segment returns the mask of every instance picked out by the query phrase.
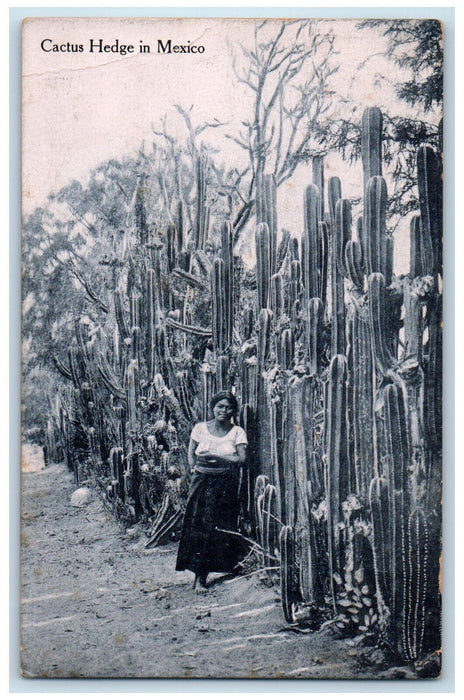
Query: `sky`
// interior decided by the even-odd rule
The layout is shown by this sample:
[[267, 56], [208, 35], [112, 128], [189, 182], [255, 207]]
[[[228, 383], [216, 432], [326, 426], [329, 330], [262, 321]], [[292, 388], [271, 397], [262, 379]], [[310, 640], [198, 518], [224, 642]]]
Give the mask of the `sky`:
[[[84, 18], [33, 18], [23, 23], [22, 108], [22, 198], [24, 215], [43, 204], [50, 193], [77, 179], [85, 182], [90, 171], [106, 159], [135, 155], [143, 142], [150, 144], [154, 128], [159, 130], [164, 114], [171, 131], [181, 130], [181, 121], [173, 107], [176, 103], [193, 108], [194, 119], [199, 123], [217, 118], [228, 125], [223, 129], [235, 133], [250, 110], [249, 95], [245, 87], [238, 84], [232, 68], [231, 54], [238, 41], [250, 46], [253, 38], [253, 20], [236, 19]], [[383, 40], [376, 30], [356, 32], [354, 20], [315, 20], [318, 30], [335, 32], [340, 68], [333, 78], [332, 88], [348, 98], [367, 106], [376, 105], [393, 115], [407, 114], [408, 108], [396, 99], [393, 86], [401, 74], [381, 55]], [[303, 189], [311, 180], [311, 167], [299, 166], [292, 179], [279, 189], [279, 225], [298, 235], [302, 229]], [[361, 196], [361, 164], [349, 168], [338, 155], [330, 155], [325, 162], [326, 176], [337, 175], [342, 179], [343, 196], [355, 198]], [[397, 270], [407, 271], [409, 223], [405, 221], [399, 228], [395, 250]], [[204, 46], [204, 53], [157, 53], [158, 39], [179, 45]], [[221, 131], [215, 132], [222, 159], [227, 162], [241, 157], [233, 143], [221, 137]], [[134, 54], [116, 52], [116, 39], [120, 45], [134, 45]], [[150, 53], [140, 53], [140, 44], [151, 47]], [[69, 47], [80, 45], [84, 50], [74, 53]], [[110, 49], [99, 52], [100, 40]], [[389, 80], [379, 79], [379, 75], [387, 75]], [[56, 46], [63, 50], [46, 50]]]

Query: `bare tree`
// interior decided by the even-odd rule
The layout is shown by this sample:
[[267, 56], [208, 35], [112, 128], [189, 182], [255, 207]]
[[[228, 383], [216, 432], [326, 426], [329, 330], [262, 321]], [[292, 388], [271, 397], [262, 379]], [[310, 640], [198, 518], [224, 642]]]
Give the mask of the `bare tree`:
[[248, 167], [241, 174], [238, 184], [242, 203], [235, 217], [234, 227], [237, 234], [247, 222], [254, 209], [257, 184], [264, 173], [275, 174], [277, 187], [291, 177], [299, 163], [317, 152], [316, 123], [320, 132], [320, 122], [328, 116], [334, 93], [330, 90], [329, 79], [339, 68], [330, 62], [334, 54], [334, 37], [331, 31], [324, 33], [317, 31], [315, 23], [309, 20], [298, 20], [280, 23], [276, 26], [270, 20], [255, 24], [253, 49], [240, 44], [233, 56], [233, 68], [238, 81], [246, 86], [252, 94], [252, 105], [250, 117], [242, 122], [243, 128], [237, 136], [228, 134], [228, 138], [245, 151], [248, 157]]

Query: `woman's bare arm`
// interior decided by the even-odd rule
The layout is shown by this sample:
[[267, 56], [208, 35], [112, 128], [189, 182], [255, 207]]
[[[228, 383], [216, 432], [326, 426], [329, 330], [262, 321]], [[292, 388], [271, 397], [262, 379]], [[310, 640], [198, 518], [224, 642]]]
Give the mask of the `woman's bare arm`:
[[190, 468], [193, 469], [195, 465], [196, 458], [195, 453], [195, 451], [198, 445], [198, 443], [192, 439], [190, 439], [188, 450], [188, 463]]

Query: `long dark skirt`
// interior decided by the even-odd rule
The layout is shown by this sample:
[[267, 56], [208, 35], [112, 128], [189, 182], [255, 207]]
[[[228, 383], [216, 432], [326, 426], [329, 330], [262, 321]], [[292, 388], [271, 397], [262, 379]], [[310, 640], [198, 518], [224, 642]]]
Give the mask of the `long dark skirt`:
[[227, 534], [218, 530], [237, 531], [239, 507], [238, 488], [238, 469], [231, 470], [225, 473], [214, 475], [194, 472], [183, 522], [182, 532], [177, 556], [176, 571], [188, 569], [197, 574], [205, 572], [230, 572], [238, 562], [243, 552], [243, 547], [239, 537]]

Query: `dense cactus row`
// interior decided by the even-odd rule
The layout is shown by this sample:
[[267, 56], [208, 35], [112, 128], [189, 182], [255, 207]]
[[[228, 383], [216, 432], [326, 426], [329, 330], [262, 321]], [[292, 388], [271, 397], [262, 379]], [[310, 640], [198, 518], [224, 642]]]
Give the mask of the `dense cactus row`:
[[240, 421], [249, 436], [249, 463], [241, 478], [242, 524], [259, 542], [263, 569], [271, 571], [280, 556], [282, 604], [286, 621], [294, 622], [299, 605], [315, 611], [329, 605], [341, 630], [378, 634], [405, 660], [417, 662], [438, 643], [435, 611], [439, 605], [441, 370], [441, 208], [439, 159], [427, 145], [419, 149], [417, 162], [420, 214], [412, 217], [410, 232], [410, 274], [398, 278], [393, 271], [393, 240], [387, 231], [388, 195], [382, 172], [382, 116], [377, 108], [368, 108], [363, 116], [361, 148], [364, 174], [361, 215], [342, 194], [341, 180], [332, 176], [325, 185], [323, 158], [313, 159], [313, 181], [305, 188], [301, 242], [286, 231], [278, 242], [276, 181], [273, 175], [260, 175], [256, 182], [255, 289], [245, 281], [242, 262], [234, 254], [234, 230], [229, 220], [212, 222], [207, 204], [208, 162], [204, 154], [198, 157], [191, 231], [186, 229], [185, 202], [174, 202], [165, 236], [149, 231], [145, 184], [139, 183], [134, 201], [134, 236], [116, 251], [114, 292], [107, 304], [107, 336], [78, 323], [67, 366], [57, 359], [57, 367], [67, 381], [49, 424], [49, 449], [51, 457], [62, 449], [76, 473], [85, 461], [105, 485], [108, 502], [124, 517], [144, 519], [152, 546], [163, 541], [179, 525], [187, 481], [185, 452], [192, 423], [207, 418], [209, 399], [217, 389], [232, 389], [241, 401]]
[[[393, 272], [393, 240], [387, 232], [387, 186], [382, 174], [382, 115], [373, 107], [364, 113], [362, 128], [363, 186], [363, 209], [354, 238], [351, 201], [342, 198], [341, 181], [333, 176], [327, 184], [328, 218], [323, 219], [323, 167], [319, 161], [314, 162], [313, 180], [304, 193], [304, 231], [301, 243], [301, 260], [295, 244], [281, 286], [287, 293], [287, 316], [275, 318], [278, 305], [273, 292], [268, 300], [270, 333], [277, 345], [272, 368], [262, 335], [258, 332], [258, 362], [265, 386], [261, 398], [281, 396], [280, 421], [276, 421], [275, 398], [269, 428], [259, 422], [258, 429], [276, 444], [271, 459], [261, 459], [261, 471], [274, 481], [281, 500], [280, 511], [284, 526], [281, 533], [282, 603], [286, 620], [293, 621], [295, 606], [331, 600], [340, 627], [369, 632], [373, 626], [396, 654], [413, 663], [439, 645], [438, 590], [441, 413], [436, 401], [441, 395], [440, 260], [441, 240], [439, 162], [431, 147], [421, 147], [416, 158], [421, 214], [411, 220], [411, 267], [410, 274], [398, 279]], [[259, 222], [256, 230], [258, 290], [267, 289], [266, 268], [262, 263], [262, 250], [271, 250], [267, 227]], [[293, 358], [283, 352], [279, 340], [291, 333]], [[257, 291], [261, 317], [266, 295]], [[427, 620], [436, 622], [426, 635]]]

